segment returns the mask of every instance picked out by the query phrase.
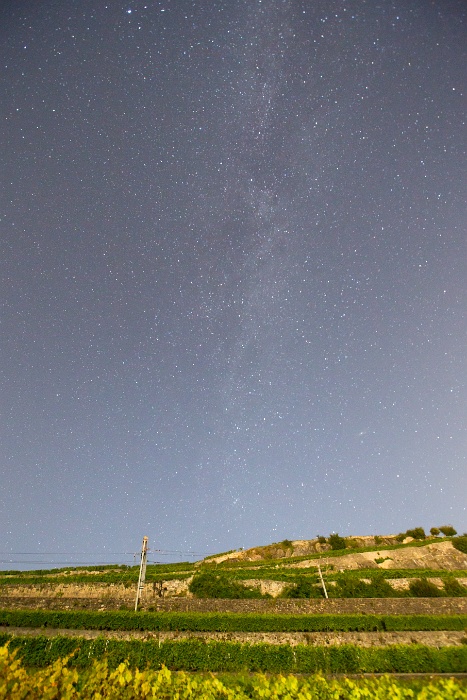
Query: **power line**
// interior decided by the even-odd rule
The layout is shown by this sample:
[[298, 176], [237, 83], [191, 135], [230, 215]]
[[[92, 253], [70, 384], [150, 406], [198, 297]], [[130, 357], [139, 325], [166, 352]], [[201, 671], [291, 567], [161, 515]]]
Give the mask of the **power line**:
[[[53, 552], [47, 551], [24, 552], [8, 550], [0, 550], [0, 555], [59, 555], [59, 556], [71, 553], [74, 554], [82, 554], [89, 555], [102, 553], [103, 552], [89, 551], [57, 551]], [[188, 553], [199, 554], [201, 553], [193, 550], [170, 550], [149, 548], [153, 551], [169, 553]], [[105, 555], [129, 554], [133, 555], [134, 551], [127, 552], [104, 552]], [[210, 553], [203, 552], [202, 554], [214, 554]]]
[[[9, 557], [31, 556], [38, 557], [42, 556], [55, 557], [93, 556], [103, 556], [107, 558], [112, 556], [116, 556], [134, 557], [135, 551], [127, 552], [75, 552], [73, 551], [67, 552], [10, 552], [0, 551], [0, 556]], [[150, 549], [151, 552], [156, 552], [162, 556], [168, 556], [174, 554], [178, 554], [205, 557], [214, 555], [216, 553], [197, 552], [190, 550], [189, 551], [177, 550]]]
[[[65, 552], [14, 552], [0, 551], [0, 556], [53, 556], [82, 555], [87, 555], [96, 556], [103, 553], [95, 552], [77, 552], [73, 551]], [[134, 552], [105, 552], [104, 555], [107, 556], [115, 556], [120, 555], [133, 556]]]

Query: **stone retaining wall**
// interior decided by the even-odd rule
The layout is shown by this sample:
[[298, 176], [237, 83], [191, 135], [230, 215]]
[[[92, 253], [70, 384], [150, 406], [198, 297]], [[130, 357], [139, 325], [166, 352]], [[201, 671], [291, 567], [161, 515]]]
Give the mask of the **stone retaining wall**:
[[153, 640], [159, 643], [169, 640], [199, 639], [205, 641], [228, 641], [253, 644], [262, 643], [279, 645], [279, 644], [315, 646], [323, 646], [349, 644], [355, 644], [362, 647], [387, 646], [397, 644], [421, 644], [438, 648], [445, 646], [462, 646], [465, 642], [465, 632], [457, 631], [343, 632], [272, 633], [260, 632], [255, 633], [233, 632], [193, 632], [163, 631], [159, 632], [139, 631], [70, 630], [66, 629], [36, 628], [0, 627], [0, 632], [15, 636], [45, 636], [49, 637], [62, 636], [95, 639], [102, 636], [108, 639], [130, 640], [134, 639], [145, 640]]
[[[43, 584], [3, 584], [0, 588], [0, 597], [17, 598], [36, 598], [47, 599], [62, 598], [82, 600], [100, 600], [104, 602], [110, 600], [120, 601], [120, 605], [128, 605], [135, 600], [135, 584], [97, 583], [55, 583], [51, 581]], [[162, 599], [166, 599], [174, 597], [191, 598], [189, 587], [193, 577], [183, 579], [176, 579], [159, 582], [146, 582], [143, 593], [143, 603], [147, 605], [154, 605]], [[259, 589], [262, 595], [269, 595], [276, 599], [290, 584], [279, 581], [260, 579], [252, 579], [238, 582], [248, 587]], [[410, 583], [413, 579], [401, 578], [386, 580], [395, 590], [408, 590]], [[442, 590], [444, 584], [441, 578], [428, 578]], [[467, 585], [466, 578], [456, 578], [463, 585]], [[328, 588], [337, 583], [333, 581], [327, 583]], [[363, 581], [371, 581], [364, 578]]]
[[[118, 600], [123, 604], [127, 604], [135, 600], [136, 590], [136, 584], [126, 584], [92, 583], [88, 584], [58, 583], [48, 582], [44, 584], [3, 585], [0, 589], [1, 597], [22, 598], [50, 598], [85, 599], [89, 600], [98, 599], [104, 601], [110, 599]], [[147, 582], [144, 588], [143, 595], [146, 602], [154, 601], [162, 597], [188, 595], [188, 587], [193, 577], [182, 580], [170, 580], [162, 582]]]
[[[149, 598], [145, 597], [140, 608], [158, 611], [219, 612], [294, 614], [310, 614], [327, 613], [331, 614], [348, 613], [377, 614], [467, 614], [467, 598], [407, 598], [375, 599], [285, 600], [240, 600], [177, 598]], [[132, 609], [134, 602], [134, 594], [123, 600], [119, 597], [106, 596], [89, 598], [77, 598], [38, 596], [0, 596], [0, 607], [19, 609], [52, 609], [56, 610], [79, 609], [105, 610]]]

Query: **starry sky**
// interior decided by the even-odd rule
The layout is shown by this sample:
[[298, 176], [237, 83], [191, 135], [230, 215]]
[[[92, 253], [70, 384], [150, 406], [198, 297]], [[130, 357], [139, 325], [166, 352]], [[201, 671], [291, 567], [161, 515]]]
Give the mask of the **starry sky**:
[[1, 566], [28, 561], [116, 561], [140, 548], [142, 535], [148, 535], [153, 560], [167, 561], [319, 534], [385, 534], [451, 523], [461, 532], [466, 529], [466, 308], [465, 107], [467, 8], [462, 0], [199, 0], [3, 0], [0, 9], [2, 137], [0, 389], [1, 414], [0, 493]]

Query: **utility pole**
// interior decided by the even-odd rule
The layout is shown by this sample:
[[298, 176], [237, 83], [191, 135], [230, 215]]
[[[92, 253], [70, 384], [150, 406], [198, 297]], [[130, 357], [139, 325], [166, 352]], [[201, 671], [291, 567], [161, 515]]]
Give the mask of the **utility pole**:
[[142, 545], [140, 567], [138, 583], [136, 595], [135, 606], [135, 611], [137, 611], [139, 601], [140, 602], [142, 593], [144, 586], [146, 570], [147, 559], [148, 541], [148, 537], [144, 536], [142, 541]]

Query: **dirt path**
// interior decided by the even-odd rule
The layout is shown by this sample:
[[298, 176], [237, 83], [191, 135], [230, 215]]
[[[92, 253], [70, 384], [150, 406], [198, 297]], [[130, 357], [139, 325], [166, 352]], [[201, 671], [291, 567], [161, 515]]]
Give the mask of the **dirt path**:
[[0, 632], [16, 636], [45, 636], [49, 637], [62, 636], [92, 639], [103, 637], [107, 639], [130, 640], [152, 640], [158, 643], [168, 640], [179, 640], [194, 639], [238, 642], [243, 643], [252, 643], [287, 644], [294, 646], [299, 644], [315, 646], [324, 646], [348, 644], [354, 644], [365, 647], [384, 646], [399, 644], [411, 644], [416, 643], [434, 647], [455, 646], [462, 646], [465, 642], [467, 634], [463, 631], [373, 632], [336, 632], [280, 633], [206, 632], [177, 632], [171, 631], [163, 632], [129, 631], [72, 630], [66, 629], [27, 628], [0, 626]]
[[[143, 600], [142, 609], [160, 612], [164, 611], [195, 612], [267, 613], [278, 614], [314, 614], [327, 613], [331, 614], [350, 613], [379, 614], [467, 614], [467, 598], [401, 598], [379, 599], [313, 599], [309, 600], [259, 599], [242, 600], [175, 598], [157, 599], [154, 602]], [[91, 598], [77, 598], [37, 596], [25, 595], [0, 595], [0, 608], [11, 609], [76, 610], [82, 609], [91, 610], [115, 610], [122, 609], [122, 602], [118, 597], [114, 599], [101, 597]]]

